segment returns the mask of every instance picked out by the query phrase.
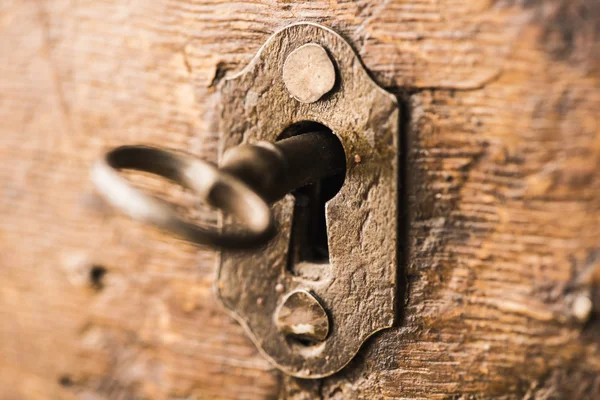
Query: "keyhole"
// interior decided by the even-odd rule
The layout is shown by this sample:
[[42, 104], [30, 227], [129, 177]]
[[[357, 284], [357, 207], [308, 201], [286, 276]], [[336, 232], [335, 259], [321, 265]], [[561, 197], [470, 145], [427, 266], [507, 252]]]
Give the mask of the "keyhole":
[[[311, 280], [318, 280], [322, 278], [329, 264], [329, 253], [326, 220], [326, 202], [337, 194], [344, 182], [345, 174], [341, 173], [334, 176], [323, 179], [314, 184], [297, 189], [292, 193], [295, 197], [294, 215], [293, 219], [289, 251], [288, 268], [292, 274]], [[284, 131], [280, 138], [285, 138], [299, 134], [318, 131], [328, 135], [335, 135], [330, 129], [323, 125], [311, 121], [307, 121], [293, 125]]]

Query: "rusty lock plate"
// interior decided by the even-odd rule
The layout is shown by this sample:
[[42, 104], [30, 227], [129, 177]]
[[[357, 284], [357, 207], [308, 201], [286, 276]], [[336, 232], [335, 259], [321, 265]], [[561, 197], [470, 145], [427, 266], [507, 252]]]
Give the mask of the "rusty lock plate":
[[[297, 23], [284, 28], [270, 37], [247, 67], [220, 83], [219, 97], [220, 158], [229, 149], [240, 144], [261, 141], [275, 142], [286, 129], [295, 124], [311, 121], [325, 125], [340, 139], [346, 154], [345, 179], [340, 191], [326, 203], [326, 221], [330, 264], [314, 266], [321, 271], [318, 277], [293, 274], [288, 266], [295, 197], [290, 194], [272, 206], [279, 232], [271, 242], [259, 249], [244, 251], [223, 250], [220, 255], [215, 291], [223, 304], [242, 325], [263, 355], [284, 373], [303, 378], [321, 378], [337, 372], [353, 358], [365, 340], [376, 332], [393, 325], [396, 312], [397, 225], [399, 110], [396, 98], [378, 86], [370, 77], [350, 45], [339, 35], [330, 29], [314, 23]], [[221, 222], [225, 231], [234, 229], [234, 223], [227, 218]]]

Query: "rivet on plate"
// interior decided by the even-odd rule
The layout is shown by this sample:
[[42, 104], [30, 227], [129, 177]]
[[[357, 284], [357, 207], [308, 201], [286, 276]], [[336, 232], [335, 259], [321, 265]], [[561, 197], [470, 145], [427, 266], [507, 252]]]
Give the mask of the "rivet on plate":
[[329, 56], [323, 47], [313, 43], [309, 43], [298, 48], [289, 54], [283, 66], [283, 79], [286, 86], [291, 95], [299, 101], [305, 103], [312, 103], [318, 100], [327, 93], [334, 87], [336, 78], [335, 68]]
[[281, 306], [277, 311], [276, 318], [276, 325], [278, 329], [282, 334], [299, 339], [313, 341], [324, 341], [329, 332], [329, 322], [326, 312], [317, 299], [308, 292], [303, 290], [299, 290], [291, 293], [285, 300]]

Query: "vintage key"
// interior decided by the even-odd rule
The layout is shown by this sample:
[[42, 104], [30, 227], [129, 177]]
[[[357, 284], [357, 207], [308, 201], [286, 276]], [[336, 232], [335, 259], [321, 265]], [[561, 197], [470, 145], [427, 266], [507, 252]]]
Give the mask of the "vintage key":
[[[339, 140], [332, 132], [309, 132], [273, 143], [262, 142], [237, 146], [225, 152], [220, 169], [191, 155], [159, 148], [143, 146], [123, 146], [110, 151], [93, 169], [92, 178], [100, 193], [114, 206], [133, 218], [156, 226], [194, 243], [227, 248], [248, 248], [262, 245], [273, 236], [275, 229], [269, 206], [293, 190], [345, 171], [345, 152]], [[119, 169], [131, 169], [150, 173], [167, 178], [196, 192], [202, 200], [236, 218], [243, 229], [225, 233], [193, 224], [178, 216], [171, 206], [136, 189], [117, 173]]]

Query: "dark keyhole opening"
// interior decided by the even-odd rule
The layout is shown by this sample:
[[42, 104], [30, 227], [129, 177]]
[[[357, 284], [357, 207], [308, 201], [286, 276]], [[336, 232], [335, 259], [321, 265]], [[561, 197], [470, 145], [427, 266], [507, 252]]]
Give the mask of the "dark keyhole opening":
[[[329, 254], [325, 207], [326, 202], [336, 195], [344, 183], [345, 174], [341, 173], [330, 177], [322, 179], [316, 183], [298, 189], [291, 193], [296, 197], [288, 260], [288, 268], [293, 274], [312, 280], [321, 279], [323, 267], [329, 264]], [[305, 121], [291, 126], [284, 131], [280, 139], [308, 132], [321, 132], [326, 135], [335, 135], [332, 131], [324, 125], [310, 121]]]

